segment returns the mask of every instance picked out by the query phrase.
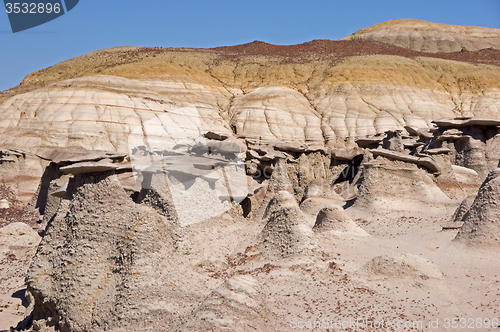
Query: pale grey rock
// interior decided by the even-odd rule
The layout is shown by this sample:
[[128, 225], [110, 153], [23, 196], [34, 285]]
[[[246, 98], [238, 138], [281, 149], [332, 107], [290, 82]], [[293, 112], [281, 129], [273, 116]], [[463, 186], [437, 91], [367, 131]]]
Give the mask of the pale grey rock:
[[386, 255], [376, 257], [366, 264], [363, 268], [368, 274], [376, 277], [394, 279], [412, 279], [417, 282], [416, 286], [420, 283], [428, 281], [429, 279], [440, 280], [444, 280], [444, 275], [435, 264], [424, 258], [410, 253], [393, 253]]
[[440, 128], [456, 128], [478, 126], [495, 127], [500, 126], [500, 119], [495, 118], [483, 117], [458, 117], [454, 118], [450, 118], [438, 119], [431, 121]]
[[419, 157], [410, 155], [400, 152], [393, 151], [382, 149], [370, 149], [370, 151], [373, 155], [378, 156], [378, 155], [389, 158], [417, 164], [426, 168], [430, 171], [436, 174], [440, 174], [441, 170], [438, 164], [433, 160], [429, 157]]
[[195, 309], [176, 331], [181, 332], [195, 331], [199, 332], [210, 331], [247, 331], [251, 330], [266, 331], [276, 331], [270, 324], [272, 314], [265, 304], [265, 295], [261, 289], [258, 280], [251, 276], [247, 275], [238, 275], [224, 281], [224, 283], [216, 289], [203, 301], [199, 307]]
[[351, 235], [362, 236], [369, 236], [369, 234], [356, 224], [342, 207], [338, 205], [331, 205], [320, 210], [317, 216], [313, 231], [321, 233], [327, 232], [337, 234], [341, 234], [346, 233]]
[[481, 186], [470, 208], [461, 219], [464, 223], [462, 227], [455, 238], [455, 241], [462, 242], [474, 246], [482, 246], [500, 248], [500, 217], [500, 210], [497, 204], [500, 200], [500, 169], [497, 168], [489, 173], [487, 177]]
[[310, 262], [313, 257], [318, 253], [319, 247], [319, 243], [311, 228], [308, 224], [293, 195], [286, 191], [279, 191], [274, 196], [267, 207], [264, 216], [267, 222], [261, 233], [258, 237], [258, 242], [256, 246], [261, 253], [270, 259], [275, 260], [287, 259], [293, 261], [303, 261]]

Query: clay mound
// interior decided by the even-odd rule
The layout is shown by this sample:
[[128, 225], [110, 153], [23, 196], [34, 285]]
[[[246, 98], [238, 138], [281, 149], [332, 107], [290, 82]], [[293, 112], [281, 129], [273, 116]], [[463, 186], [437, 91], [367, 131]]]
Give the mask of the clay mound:
[[313, 227], [315, 223], [316, 217], [322, 209], [332, 205], [343, 205], [343, 202], [321, 197], [312, 197], [305, 200], [300, 204], [300, 208], [302, 212], [303, 212], [308, 216], [312, 218], [310, 226]]
[[421, 257], [407, 253], [395, 253], [376, 257], [367, 263], [361, 270], [376, 278], [391, 279], [398, 279], [409, 278], [419, 282], [431, 279], [444, 280], [443, 274], [435, 264]]
[[268, 321], [271, 316], [269, 309], [265, 305], [265, 296], [260, 289], [259, 282], [251, 276], [246, 275], [242, 276], [236, 276], [226, 280], [223, 284], [213, 291], [202, 303], [183, 323], [176, 331], [180, 332], [183, 331], [246, 331], [252, 330], [261, 331], [274, 331]]
[[266, 209], [262, 218], [269, 219], [273, 216], [280, 213], [284, 210], [288, 210], [292, 211], [298, 215], [296, 216], [300, 216], [300, 211], [296, 211], [298, 207], [295, 197], [291, 193], [287, 191], [281, 190], [276, 193], [271, 200], [266, 208]]
[[464, 199], [462, 201], [458, 208], [455, 211], [452, 217], [452, 221], [455, 222], [461, 222], [463, 218], [469, 210], [472, 205], [473, 204], [476, 197], [475, 193], [474, 195], [470, 195]]
[[364, 207], [376, 209], [399, 210], [408, 210], [419, 211], [424, 208], [428, 211], [433, 208], [439, 208], [453, 203], [435, 183], [427, 172], [418, 168], [414, 165], [395, 162], [386, 162], [382, 164], [374, 162], [364, 164], [364, 179], [359, 190], [359, 195], [355, 203], [356, 207]]
[[291, 193], [284, 191], [278, 191], [270, 202], [266, 210], [264, 215], [267, 219], [267, 223], [258, 237], [259, 240], [258, 249], [268, 257], [273, 258], [299, 258], [313, 255], [319, 247], [318, 242], [311, 227], [307, 223], [306, 218], [300, 209], [294, 197]]
[[358, 39], [380, 41], [386, 43], [418, 51], [427, 52], [444, 52], [475, 51], [488, 48], [500, 49], [500, 29], [471, 26], [450, 25], [411, 19], [397, 19], [380, 23], [358, 31], [343, 39]]
[[472, 245], [483, 246], [488, 246], [500, 248], [500, 208], [498, 205], [500, 201], [500, 167], [489, 173], [486, 179], [481, 186], [475, 199], [471, 207], [462, 219], [464, 223], [454, 240]]
[[319, 233], [328, 232], [336, 234], [341, 234], [345, 233], [360, 236], [368, 236], [370, 235], [366, 232], [355, 223], [341, 206], [335, 205], [331, 205], [331, 206], [324, 208], [318, 213], [315, 224], [313, 228], [314, 231]]
[[[45, 325], [48, 321], [58, 329], [69, 331], [111, 330], [120, 327], [135, 332], [144, 321], [153, 322], [169, 331], [181, 316], [187, 315], [212, 288], [207, 278], [194, 272], [185, 255], [179, 249], [184, 236], [179, 225], [165, 210], [173, 204], [160, 192], [157, 196], [141, 193], [140, 201], [134, 201], [122, 186], [116, 173], [109, 171], [103, 173], [81, 174], [70, 179], [67, 190], [47, 228], [43, 239], [28, 271], [26, 279], [28, 290], [34, 297], [33, 320]], [[172, 260], [171, 264], [165, 265], [165, 259]]]

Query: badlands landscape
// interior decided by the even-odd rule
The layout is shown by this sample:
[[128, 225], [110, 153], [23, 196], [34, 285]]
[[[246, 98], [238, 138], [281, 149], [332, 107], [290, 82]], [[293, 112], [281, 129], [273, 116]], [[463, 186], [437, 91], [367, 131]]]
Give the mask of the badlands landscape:
[[360, 30], [339, 41], [317, 40], [298, 45], [280, 46], [258, 41], [241, 45], [209, 49], [121, 47], [96, 51], [27, 75], [20, 85], [0, 93], [0, 330], [42, 331], [291, 331], [300, 330], [345, 331], [412, 331], [497, 330], [500, 321], [500, 29], [446, 25], [416, 20], [391, 20]]

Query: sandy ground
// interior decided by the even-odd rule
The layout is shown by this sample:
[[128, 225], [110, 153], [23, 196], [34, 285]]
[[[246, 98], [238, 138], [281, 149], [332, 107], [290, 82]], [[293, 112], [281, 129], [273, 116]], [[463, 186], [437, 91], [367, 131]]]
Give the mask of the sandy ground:
[[[266, 297], [265, 303], [273, 315], [273, 326], [278, 331], [310, 330], [316, 322], [316, 330], [332, 331], [337, 330], [360, 331], [400, 331], [404, 330], [427, 331], [451, 331], [458, 330], [489, 331], [497, 328], [486, 327], [494, 319], [500, 320], [500, 252], [494, 249], [469, 247], [452, 241], [458, 230], [442, 231], [440, 224], [447, 223], [456, 206], [449, 206], [438, 215], [428, 216], [425, 212], [385, 211], [369, 212], [352, 207], [346, 210], [355, 222], [371, 235], [366, 237], [343, 233], [316, 233], [323, 253], [313, 265], [277, 266], [269, 271], [254, 275], [261, 285]], [[442, 278], [419, 277], [418, 272], [424, 275], [429, 271], [413, 265], [417, 275], [392, 274], [376, 275], [365, 272], [364, 266], [375, 257], [392, 253], [409, 253], [430, 261], [444, 274]], [[7, 330], [21, 320], [24, 310], [21, 299], [23, 286], [23, 278], [19, 275], [9, 282], [9, 291], [0, 295], [0, 330]], [[258, 232], [262, 225], [255, 223], [247, 229], [252, 233]], [[224, 215], [217, 224], [228, 224], [228, 216]], [[248, 220], [234, 220], [237, 224]], [[210, 226], [217, 233], [216, 224]], [[314, 217], [310, 214], [307, 218], [313, 221]], [[333, 324], [345, 324], [341, 328]], [[245, 242], [250, 239], [247, 235]]]
[[[456, 230], [442, 231], [440, 225], [447, 221], [450, 212], [445, 210], [441, 216], [425, 217], [425, 213], [418, 215], [402, 212], [380, 213], [368, 216], [364, 211], [347, 210], [356, 217], [356, 222], [372, 236], [362, 237], [343, 235], [336, 237], [319, 235], [321, 248], [330, 255], [324, 259], [328, 264], [324, 271], [304, 271], [288, 278], [280, 272], [275, 275], [269, 274], [268, 290], [270, 294], [268, 304], [283, 322], [280, 331], [299, 330], [309, 322], [320, 321], [323, 330], [331, 326], [332, 322], [344, 322], [347, 330], [355, 331], [368, 330], [386, 330], [391, 331], [406, 330], [440, 331], [463, 330], [486, 331], [490, 321], [500, 320], [500, 267], [497, 263], [500, 258], [498, 250], [468, 247], [452, 241], [456, 234]], [[417, 255], [434, 263], [445, 276], [442, 280], [419, 280], [396, 275], [383, 277], [369, 276], [360, 271], [365, 264], [376, 256], [403, 252]], [[354, 328], [346, 323], [359, 320], [360, 324]], [[385, 328], [377, 327], [376, 322], [386, 321]], [[387, 327], [389, 321], [395, 325], [400, 322], [405, 325]]]

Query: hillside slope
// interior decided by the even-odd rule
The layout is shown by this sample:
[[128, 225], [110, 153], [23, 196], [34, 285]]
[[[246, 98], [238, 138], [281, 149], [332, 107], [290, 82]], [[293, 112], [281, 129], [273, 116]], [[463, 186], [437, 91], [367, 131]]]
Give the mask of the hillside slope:
[[418, 51], [427, 52], [448, 52], [469, 51], [475, 51], [488, 48], [500, 49], [500, 33], [499, 29], [488, 28], [473, 26], [452, 25], [436, 23], [412, 19], [397, 19], [380, 23], [360, 30], [343, 39], [360, 38], [367, 40], [380, 41], [386, 43]]

